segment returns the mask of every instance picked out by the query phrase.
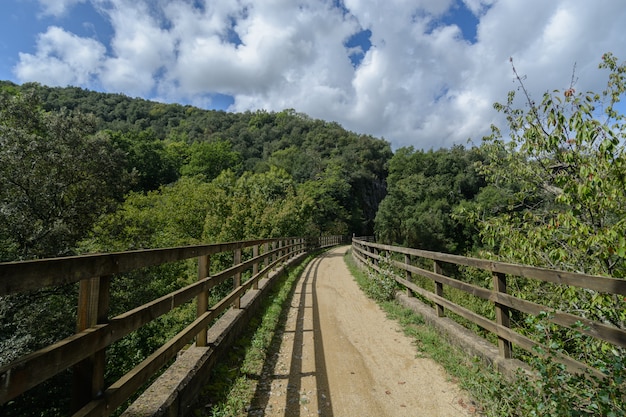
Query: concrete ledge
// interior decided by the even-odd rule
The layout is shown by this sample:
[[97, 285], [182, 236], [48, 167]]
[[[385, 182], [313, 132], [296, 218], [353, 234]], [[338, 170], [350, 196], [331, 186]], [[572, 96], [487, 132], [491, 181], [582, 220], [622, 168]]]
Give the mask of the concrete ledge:
[[283, 276], [288, 268], [297, 266], [309, 255], [305, 253], [288, 262], [267, 278], [259, 281], [259, 290], [249, 290], [241, 299], [241, 309], [236, 310], [230, 309], [209, 329], [207, 335], [208, 347], [198, 347], [194, 345], [180, 354], [174, 363], [134, 402], [123, 412], [122, 417], [164, 417], [185, 416], [191, 411], [197, 400], [197, 396], [202, 388], [208, 381], [210, 372], [217, 362], [232, 346], [247, 326], [251, 317], [258, 311], [267, 294], [274, 286], [279, 277]]
[[410, 297], [402, 292], [396, 292], [396, 300], [406, 307], [414, 311], [424, 318], [425, 322], [435, 328], [440, 335], [449, 343], [458, 347], [468, 355], [472, 357], [477, 357], [485, 364], [494, 368], [510, 381], [514, 380], [518, 367], [530, 372], [530, 367], [525, 363], [516, 359], [504, 359], [499, 354], [498, 348], [484, 339], [452, 320], [446, 317], [437, 317], [435, 310], [414, 297]]

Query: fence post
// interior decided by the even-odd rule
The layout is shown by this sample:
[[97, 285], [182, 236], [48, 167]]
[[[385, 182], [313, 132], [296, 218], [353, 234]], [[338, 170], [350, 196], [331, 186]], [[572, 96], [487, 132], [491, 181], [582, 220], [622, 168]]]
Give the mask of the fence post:
[[[234, 258], [233, 265], [235, 266], [241, 264], [241, 257], [242, 251], [240, 247], [234, 251]], [[237, 289], [241, 284], [241, 272], [237, 272], [233, 277], [233, 289]], [[233, 307], [239, 310], [241, 301], [240, 297], [237, 297], [234, 302]]]
[[[494, 302], [495, 307], [496, 323], [505, 327], [510, 328], [510, 315], [508, 307], [496, 302]], [[504, 273], [493, 272], [493, 290], [496, 292], [507, 293], [506, 276]], [[498, 342], [499, 352], [502, 357], [508, 359], [512, 357], [512, 345], [510, 341], [502, 337], [498, 336]]]
[[[257, 275], [259, 271], [259, 262], [257, 261], [253, 263], [253, 268], [252, 272], [253, 276]], [[252, 249], [253, 252], [252, 256], [255, 258], [259, 256], [259, 245], [254, 245]], [[254, 290], [258, 290], [258, 278], [253, 284], [253, 288]]]
[[[373, 265], [378, 266], [379, 264], [379, 260], [377, 258], [373, 257]], [[378, 255], [379, 252], [377, 248], [372, 248], [372, 251], [371, 251], [373, 255]]]
[[[405, 277], [407, 281], [412, 282], [412, 274], [408, 269], [406, 270], [405, 271]], [[404, 263], [408, 265], [411, 265], [411, 259], [410, 255], [406, 254], [404, 256]], [[406, 295], [410, 297], [414, 295], [413, 294], [412, 290], [408, 287], [406, 289]]]
[[[202, 280], [208, 277], [210, 272], [210, 255], [207, 255], [198, 257], [198, 281]], [[197, 317], [199, 317], [208, 311], [209, 292], [208, 290], [200, 293], [197, 297]], [[207, 328], [206, 326], [196, 335], [196, 346], [201, 347], [207, 347]]]
[[[86, 279], [80, 281], [79, 290], [77, 320], [77, 333], [99, 324], [105, 324], [108, 320], [108, 316], [110, 296], [110, 276]], [[72, 410], [77, 411], [93, 399], [98, 397], [104, 392], [105, 357], [105, 350], [101, 350], [73, 367], [73, 379]]]
[[[272, 262], [275, 262], [278, 256], [276, 252], [275, 253], [274, 251], [272, 255]], [[272, 251], [273, 251], [275, 250], [277, 245], [276, 246], [276, 241], [272, 241], [272, 243], [271, 247]]]
[[[439, 282], [435, 281], [435, 292], [437, 296], [443, 297], [443, 284]], [[436, 303], [436, 311], [437, 317], [445, 317], [444, 307], [441, 305]], [[433, 272], [437, 274], [441, 275], [442, 273], [441, 265], [437, 261], [433, 261]]]

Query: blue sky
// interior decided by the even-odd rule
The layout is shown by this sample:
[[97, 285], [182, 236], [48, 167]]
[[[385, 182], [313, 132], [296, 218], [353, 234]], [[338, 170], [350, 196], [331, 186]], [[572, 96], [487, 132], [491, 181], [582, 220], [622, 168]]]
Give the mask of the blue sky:
[[609, 51], [626, 60], [626, 9], [622, 0], [366, 0], [233, 0], [227, 1], [181, 0], [2, 0], [0, 4], [0, 79], [21, 83], [33, 81], [48, 85], [74, 85], [90, 89], [230, 111], [295, 109], [312, 117], [336, 121], [351, 130], [387, 138], [395, 147], [411, 145], [421, 148], [448, 146], [487, 135], [491, 123], [503, 125], [503, 119], [492, 108], [493, 102], [505, 100], [507, 92], [515, 87], [508, 57], [514, 57], [518, 71], [526, 76], [528, 89], [537, 97], [547, 90], [568, 88], [574, 63], [577, 69], [578, 90], [601, 90], [607, 75], [596, 69], [602, 53]]

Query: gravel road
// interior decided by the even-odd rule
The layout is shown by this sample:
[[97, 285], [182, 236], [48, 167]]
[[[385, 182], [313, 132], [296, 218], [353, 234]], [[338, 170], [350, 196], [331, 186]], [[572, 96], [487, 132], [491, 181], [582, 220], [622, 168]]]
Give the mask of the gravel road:
[[348, 247], [338, 247], [320, 256], [310, 263], [297, 284], [278, 351], [272, 355], [258, 385], [255, 399], [249, 410], [249, 416], [278, 416], [373, 417], [394, 416], [454, 417], [470, 415], [468, 396], [454, 383], [441, 367], [431, 359], [418, 357], [418, 350], [401, 331], [398, 324], [386, 318], [385, 313], [361, 292], [342, 259]]

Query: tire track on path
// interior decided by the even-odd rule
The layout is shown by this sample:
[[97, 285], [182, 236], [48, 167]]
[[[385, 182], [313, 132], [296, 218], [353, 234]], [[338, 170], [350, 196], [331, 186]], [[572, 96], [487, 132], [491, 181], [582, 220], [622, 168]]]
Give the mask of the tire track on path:
[[441, 366], [430, 359], [417, 357], [417, 349], [401, 331], [398, 324], [386, 318], [385, 313], [359, 289], [342, 259], [349, 246], [333, 249], [321, 255], [309, 264], [297, 283], [277, 351], [270, 355], [249, 412], [249, 416], [272, 416], [379, 417], [384, 416], [403, 417], [453, 417], [469, 415], [459, 404], [459, 400], [467, 401], [467, 395], [451, 381]]

